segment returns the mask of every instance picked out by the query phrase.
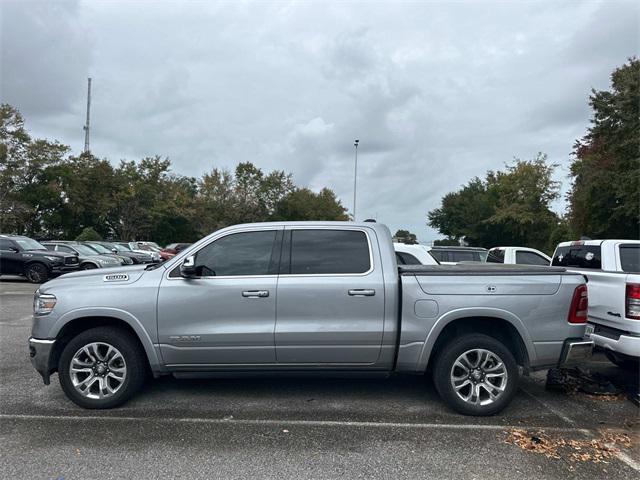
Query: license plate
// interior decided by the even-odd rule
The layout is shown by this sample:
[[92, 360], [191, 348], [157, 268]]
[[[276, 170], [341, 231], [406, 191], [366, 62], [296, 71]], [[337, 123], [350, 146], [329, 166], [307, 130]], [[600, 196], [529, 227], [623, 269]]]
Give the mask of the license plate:
[[594, 332], [594, 325], [591, 324], [587, 324], [585, 330], [585, 338], [590, 338], [591, 336]]

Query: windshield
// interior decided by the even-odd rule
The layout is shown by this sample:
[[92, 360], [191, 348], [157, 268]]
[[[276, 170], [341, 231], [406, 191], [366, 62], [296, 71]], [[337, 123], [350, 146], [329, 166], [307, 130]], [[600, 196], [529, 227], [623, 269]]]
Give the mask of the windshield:
[[43, 245], [36, 241], [32, 239], [28, 238], [21, 238], [19, 239], [15, 239], [16, 243], [18, 243], [21, 248], [25, 250], [48, 250]]
[[95, 255], [96, 251], [91, 247], [84, 245], [74, 245], [70, 248], [72, 248], [82, 255]]
[[101, 254], [108, 254], [112, 253], [110, 250], [103, 246], [99, 244], [89, 244], [88, 247], [92, 249]]
[[[123, 243], [117, 243], [119, 244], [114, 244], [119, 251], [132, 251], [131, 245]], [[122, 248], [122, 250], [119, 249]]]
[[103, 245], [108, 249], [114, 249], [119, 252], [125, 252], [129, 251], [128, 249], [118, 244], [110, 243]]

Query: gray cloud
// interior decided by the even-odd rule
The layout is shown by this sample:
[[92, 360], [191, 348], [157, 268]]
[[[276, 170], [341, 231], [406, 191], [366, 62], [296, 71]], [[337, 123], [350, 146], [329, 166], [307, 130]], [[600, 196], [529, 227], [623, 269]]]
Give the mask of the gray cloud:
[[81, 147], [86, 76], [94, 77], [92, 151], [115, 161], [157, 154], [170, 156], [177, 172], [196, 176], [215, 167], [232, 167], [239, 161], [252, 161], [264, 169], [282, 168], [293, 173], [297, 183], [316, 188], [330, 186], [350, 209], [353, 181], [353, 138], [359, 138], [358, 213], [362, 218], [376, 216], [393, 228], [409, 227], [425, 242], [438, 236], [425, 225], [426, 212], [439, 204], [441, 196], [487, 170], [500, 168], [514, 157], [531, 158], [540, 150], [561, 166], [557, 177], [565, 182], [572, 143], [585, 132], [589, 118], [587, 99], [591, 88], [608, 88], [610, 72], [638, 50], [639, 10], [635, 2], [457, 2], [453, 3], [275, 2], [11, 2], [2, 2], [2, 99], [20, 107], [35, 134], [59, 139], [78, 151]]

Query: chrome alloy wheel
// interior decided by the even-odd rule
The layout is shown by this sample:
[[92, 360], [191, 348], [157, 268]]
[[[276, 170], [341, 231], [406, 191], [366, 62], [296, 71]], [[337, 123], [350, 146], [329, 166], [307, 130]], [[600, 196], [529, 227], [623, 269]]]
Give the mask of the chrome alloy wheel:
[[74, 355], [70, 363], [69, 372], [73, 386], [82, 396], [92, 399], [102, 399], [111, 397], [123, 386], [127, 373], [126, 363], [120, 351], [111, 345], [103, 342], [94, 342], [81, 347]]
[[450, 373], [450, 381], [457, 396], [465, 402], [474, 405], [488, 405], [494, 402], [502, 395], [506, 388], [508, 380], [507, 370], [501, 358], [493, 352], [483, 349], [473, 349], [465, 352], [458, 357], [454, 363]]

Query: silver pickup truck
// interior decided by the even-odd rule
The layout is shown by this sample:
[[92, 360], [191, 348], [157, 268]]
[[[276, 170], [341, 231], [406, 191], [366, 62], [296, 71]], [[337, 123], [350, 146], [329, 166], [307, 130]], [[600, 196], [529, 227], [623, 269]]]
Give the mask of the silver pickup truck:
[[147, 373], [180, 377], [202, 377], [280, 374], [356, 375], [425, 374], [429, 368], [441, 398], [457, 412], [474, 415], [492, 415], [505, 407], [516, 392], [519, 373], [583, 359], [591, 354], [592, 342], [583, 340], [587, 302], [584, 276], [553, 267], [470, 265], [446, 266], [397, 266], [389, 228], [377, 223], [321, 222], [284, 222], [238, 225], [214, 232], [163, 264], [71, 273], [42, 285], [35, 294], [32, 336], [29, 341], [31, 361], [48, 385], [52, 373], [57, 371], [62, 388], [71, 401], [85, 408], [109, 408], [122, 404], [139, 390]]

